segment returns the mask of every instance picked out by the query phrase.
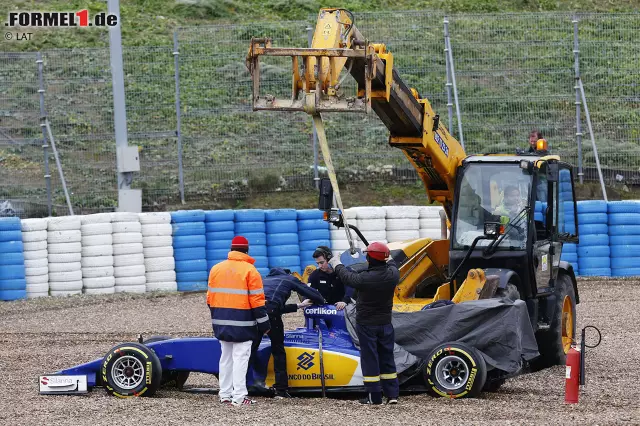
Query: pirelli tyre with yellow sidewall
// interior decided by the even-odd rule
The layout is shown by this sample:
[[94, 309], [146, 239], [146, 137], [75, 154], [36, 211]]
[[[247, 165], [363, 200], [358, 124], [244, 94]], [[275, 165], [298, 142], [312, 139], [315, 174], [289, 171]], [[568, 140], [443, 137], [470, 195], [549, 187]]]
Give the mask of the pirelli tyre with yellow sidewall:
[[481, 354], [473, 348], [460, 342], [449, 342], [438, 346], [431, 353], [425, 367], [425, 380], [430, 393], [444, 397], [453, 398], [476, 397], [482, 390], [487, 378], [487, 369], [485, 361]]
[[155, 352], [146, 346], [138, 343], [129, 342], [118, 345], [111, 349], [103, 359], [100, 374], [101, 381], [109, 394], [123, 398], [143, 396], [153, 396], [161, 385], [162, 375], [162, 366]]

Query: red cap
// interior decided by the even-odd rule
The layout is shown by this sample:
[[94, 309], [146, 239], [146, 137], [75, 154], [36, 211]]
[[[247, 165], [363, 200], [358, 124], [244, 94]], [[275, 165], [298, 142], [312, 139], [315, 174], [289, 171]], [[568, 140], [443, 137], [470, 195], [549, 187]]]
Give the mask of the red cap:
[[249, 247], [249, 243], [247, 239], [245, 237], [241, 236], [237, 236], [232, 239], [231, 246], [231, 248], [247, 248]]

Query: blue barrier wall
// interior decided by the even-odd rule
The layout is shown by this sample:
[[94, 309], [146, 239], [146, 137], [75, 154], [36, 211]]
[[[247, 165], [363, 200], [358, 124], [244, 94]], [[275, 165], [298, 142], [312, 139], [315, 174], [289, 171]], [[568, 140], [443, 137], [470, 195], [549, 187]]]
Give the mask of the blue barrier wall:
[[[178, 291], [206, 290], [208, 273], [213, 266], [227, 258], [232, 238], [236, 235], [243, 235], [249, 240], [250, 246], [249, 254], [256, 259], [255, 265], [262, 275], [267, 275], [270, 267], [282, 267], [300, 273], [305, 266], [314, 264], [313, 251], [319, 245], [331, 246], [329, 224], [322, 220], [322, 211], [311, 209], [304, 210], [284, 209], [270, 210], [250, 209], [246, 210], [220, 210], [210, 211], [196, 210], [172, 212], [173, 244]], [[617, 277], [640, 276], [640, 200], [607, 202], [596, 200], [578, 201], [578, 220], [580, 244], [564, 244], [561, 259], [572, 264], [577, 276], [612, 276]], [[26, 294], [25, 270], [20, 220], [16, 218], [0, 218], [0, 300], [12, 300], [24, 298]], [[575, 230], [576, 223], [570, 201], [567, 201], [562, 225], [567, 232]], [[544, 203], [536, 203], [534, 214], [536, 220], [543, 220]]]

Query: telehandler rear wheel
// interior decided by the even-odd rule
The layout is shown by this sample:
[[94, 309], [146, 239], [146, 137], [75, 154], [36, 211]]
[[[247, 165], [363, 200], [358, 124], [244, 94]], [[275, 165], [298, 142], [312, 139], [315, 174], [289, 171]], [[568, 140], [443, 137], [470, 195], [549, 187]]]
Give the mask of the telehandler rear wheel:
[[556, 282], [556, 302], [555, 311], [548, 330], [541, 330], [536, 333], [540, 357], [533, 361], [534, 370], [549, 367], [555, 365], [564, 365], [566, 361], [566, 355], [570, 348], [575, 338], [576, 326], [576, 306], [574, 289], [570, 278], [566, 275], [560, 274]]

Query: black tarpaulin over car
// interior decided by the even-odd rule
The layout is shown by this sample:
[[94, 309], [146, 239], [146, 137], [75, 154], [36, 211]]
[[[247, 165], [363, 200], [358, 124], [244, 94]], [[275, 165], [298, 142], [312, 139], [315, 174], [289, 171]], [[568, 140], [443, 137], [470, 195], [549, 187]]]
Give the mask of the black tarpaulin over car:
[[[530, 361], [539, 355], [537, 345], [525, 302], [521, 300], [513, 302], [508, 299], [486, 299], [438, 307], [415, 312], [393, 312], [393, 322], [396, 344], [417, 357], [426, 361], [434, 347], [446, 342], [458, 341], [476, 348], [483, 356], [489, 369], [496, 368], [510, 374], [518, 372], [522, 367], [522, 360]], [[355, 323], [355, 308], [347, 309], [349, 333], [353, 336], [355, 332], [350, 325]], [[400, 352], [395, 356], [406, 362], [411, 358], [403, 357]]]

